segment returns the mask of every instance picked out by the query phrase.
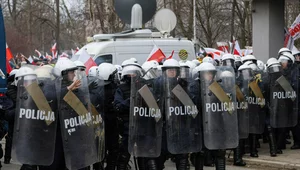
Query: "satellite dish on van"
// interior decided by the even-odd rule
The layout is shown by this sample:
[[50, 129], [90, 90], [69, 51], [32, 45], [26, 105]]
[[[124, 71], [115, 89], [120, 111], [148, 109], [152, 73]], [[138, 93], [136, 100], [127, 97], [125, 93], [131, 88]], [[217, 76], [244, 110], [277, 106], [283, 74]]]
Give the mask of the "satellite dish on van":
[[135, 4], [139, 4], [142, 8], [143, 12], [142, 10], [143, 15], [142, 18], [142, 23], [144, 24], [153, 18], [154, 15], [156, 11], [156, 0], [114, 0], [114, 4], [116, 12], [123, 22], [128, 23], [126, 24], [131, 24], [131, 18], [132, 8]]
[[154, 21], [155, 26], [160, 32], [164, 34], [165, 33], [170, 33], [176, 26], [177, 22], [177, 18], [174, 12], [169, 9], [162, 9], [158, 11], [155, 16]]

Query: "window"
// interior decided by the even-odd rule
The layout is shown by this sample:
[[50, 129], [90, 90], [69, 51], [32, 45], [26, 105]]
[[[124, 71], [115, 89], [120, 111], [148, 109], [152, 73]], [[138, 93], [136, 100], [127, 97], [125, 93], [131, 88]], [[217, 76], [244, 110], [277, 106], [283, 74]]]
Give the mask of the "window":
[[103, 63], [112, 63], [112, 55], [111, 54], [107, 54], [107, 55], [98, 56], [95, 61], [97, 65], [99, 65]]

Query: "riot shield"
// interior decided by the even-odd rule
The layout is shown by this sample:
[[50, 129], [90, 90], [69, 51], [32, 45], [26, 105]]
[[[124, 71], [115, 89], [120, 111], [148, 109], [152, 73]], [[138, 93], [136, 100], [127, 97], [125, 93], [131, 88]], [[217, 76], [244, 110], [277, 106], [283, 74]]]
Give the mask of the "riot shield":
[[217, 71], [200, 71], [201, 90], [203, 117], [203, 124], [204, 142], [206, 147], [211, 150], [221, 149], [236, 148], [238, 145], [239, 138], [238, 135], [238, 123], [236, 105], [236, 94], [235, 79], [235, 75], [234, 71], [232, 67], [220, 66], [222, 67], [217, 67]]
[[[57, 82], [57, 89], [60, 94], [59, 100], [60, 104], [59, 105], [61, 130], [63, 141], [64, 152], [65, 158], [65, 162], [68, 169], [78, 169], [86, 167], [98, 161], [97, 153], [97, 149], [95, 143], [95, 129], [93, 125], [93, 121], [91, 111], [90, 113], [91, 108], [89, 92], [87, 79], [84, 71], [74, 70], [65, 71], [61, 78]], [[76, 80], [80, 82], [79, 88], [71, 90], [68, 90]]]
[[277, 72], [269, 71], [270, 87], [270, 125], [275, 128], [293, 127], [297, 124], [298, 116], [298, 96], [297, 98], [298, 90], [298, 67], [287, 74], [283, 74], [279, 71]]
[[262, 134], [264, 130], [266, 117], [266, 112], [265, 108], [266, 104], [265, 95], [265, 87], [264, 83], [267, 81], [262, 79], [264, 74], [260, 72], [255, 72], [251, 71], [249, 76], [253, 78], [250, 79], [249, 86], [249, 96], [247, 97], [249, 116], [249, 133], [256, 134]]
[[88, 77], [89, 88], [91, 104], [91, 110], [93, 122], [95, 130], [95, 145], [96, 143], [98, 161], [100, 162], [104, 160], [105, 154], [105, 136], [104, 107], [104, 80], [96, 77]]
[[198, 110], [196, 103], [192, 100], [192, 96], [190, 92], [190, 88], [192, 80], [189, 76], [189, 70], [181, 68], [179, 77], [173, 77], [168, 73], [169, 69], [163, 70], [163, 94], [165, 103], [164, 105], [164, 109], [166, 120], [166, 127], [167, 143], [168, 151], [173, 154], [184, 154], [194, 152], [199, 152], [202, 148], [201, 118], [201, 116]]
[[57, 100], [55, 90], [55, 84], [49, 79], [37, 80], [37, 75], [32, 73], [31, 75], [26, 75], [18, 78], [18, 84], [17, 101], [15, 119], [13, 139], [12, 155], [13, 159], [23, 164], [38, 165], [44, 165], [46, 166], [52, 164], [54, 157], [57, 122]]
[[130, 116], [129, 127], [129, 141], [128, 147], [129, 153], [135, 156], [140, 157], [158, 157], [161, 151], [162, 129], [162, 124], [163, 122], [161, 112], [157, 102], [157, 98], [153, 92], [153, 81], [147, 81], [141, 78], [139, 79], [132, 79], [131, 88]]
[[238, 72], [238, 76], [236, 80], [236, 87], [235, 85], [236, 92], [237, 104], [236, 106], [237, 110], [239, 133], [239, 137], [240, 139], [244, 139], [248, 138], [249, 132], [249, 117], [248, 106], [247, 97], [249, 94], [249, 87], [248, 85], [250, 80], [249, 73], [252, 70], [248, 69], [243, 69]]

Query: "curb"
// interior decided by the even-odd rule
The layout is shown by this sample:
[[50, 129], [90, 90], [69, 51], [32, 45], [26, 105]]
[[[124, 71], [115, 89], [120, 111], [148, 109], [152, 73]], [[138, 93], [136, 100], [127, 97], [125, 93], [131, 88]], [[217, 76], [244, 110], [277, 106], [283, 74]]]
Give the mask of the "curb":
[[[287, 163], [283, 162], [274, 161], [258, 159], [248, 158], [243, 158], [243, 160], [248, 164], [245, 166], [252, 166], [260, 168], [264, 167], [273, 169], [288, 170], [300, 170], [300, 164]], [[229, 163], [233, 164], [233, 158], [229, 158], [228, 157], [227, 162], [231, 162]]]

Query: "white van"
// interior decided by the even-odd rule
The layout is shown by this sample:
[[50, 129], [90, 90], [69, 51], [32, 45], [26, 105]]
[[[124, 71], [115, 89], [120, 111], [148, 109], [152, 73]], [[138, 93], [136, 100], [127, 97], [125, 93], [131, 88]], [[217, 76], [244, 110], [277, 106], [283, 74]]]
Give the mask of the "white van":
[[153, 49], [155, 45], [162, 50], [166, 57], [170, 56], [173, 50], [174, 50], [173, 58], [179, 61], [179, 51], [186, 51], [188, 54], [188, 60], [192, 60], [196, 58], [196, 54], [194, 48], [194, 44], [190, 41], [186, 39], [172, 38], [161, 38], [161, 33], [153, 33], [149, 30], [138, 30], [125, 33], [111, 34], [98, 34], [93, 37], [94, 42], [88, 44], [81, 48], [76, 54], [77, 58], [81, 54], [82, 50], [86, 50], [90, 56], [91, 56], [99, 66], [103, 62], [121, 65], [124, 60], [132, 58], [136, 58], [139, 64], [143, 64], [147, 59], [149, 55]]

